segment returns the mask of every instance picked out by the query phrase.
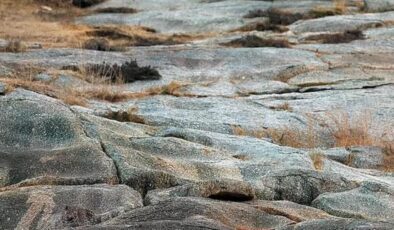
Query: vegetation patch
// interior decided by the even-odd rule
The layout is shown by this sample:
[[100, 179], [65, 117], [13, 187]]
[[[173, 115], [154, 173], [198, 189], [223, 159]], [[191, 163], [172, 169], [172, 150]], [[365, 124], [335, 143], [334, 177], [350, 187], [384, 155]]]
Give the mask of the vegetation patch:
[[157, 70], [150, 66], [139, 66], [135, 60], [131, 60], [120, 65], [116, 64], [109, 64], [104, 62], [101, 64], [88, 64], [83, 67], [84, 71], [88, 74], [103, 78], [103, 77], [109, 80], [113, 83], [129, 83], [141, 80], [157, 80], [161, 79], [161, 76]]
[[93, 30], [87, 31], [86, 34], [87, 36], [97, 38], [105, 38], [111, 41], [116, 47], [125, 46], [143, 46], [166, 45], [172, 45], [184, 43], [194, 39], [192, 36], [175, 34], [173, 35], [164, 35], [154, 34], [157, 32], [155, 30], [150, 28], [144, 27], [140, 27], [138, 33], [131, 28], [124, 26], [98, 26], [93, 28]]
[[227, 43], [226, 43], [221, 44], [225, 46], [236, 47], [268, 47], [283, 48], [287, 48], [291, 47], [291, 46], [288, 40], [284, 39], [270, 39], [272, 38], [266, 39], [262, 38], [255, 35], [249, 35], [244, 37], [233, 40]]
[[25, 52], [27, 49], [27, 45], [23, 42], [20, 40], [17, 39], [15, 40], [8, 41], [8, 42], [5, 47], [0, 47], [0, 52], [9, 52], [16, 53]]
[[111, 111], [103, 116], [109, 119], [115, 120], [121, 122], [131, 122], [143, 124], [146, 124], [144, 118], [137, 114], [138, 112], [138, 108], [134, 107], [132, 107], [126, 110], [115, 111]]
[[284, 103], [279, 105], [268, 107], [271, 109], [279, 111], [287, 111], [292, 112], [293, 110], [288, 102], [286, 102]]
[[241, 28], [241, 30], [253, 29], [253, 24], [255, 30], [261, 31], [266, 30], [272, 30], [278, 32], [283, 32], [287, 30], [285, 26], [290, 25], [299, 20], [304, 20], [323, 17], [336, 15], [340, 15], [346, 13], [346, 5], [344, 1], [340, 0], [334, 0], [334, 7], [316, 7], [309, 11], [305, 13], [295, 12], [289, 9], [272, 8], [272, 7], [266, 10], [258, 9], [249, 11], [243, 18], [256, 18], [263, 17], [269, 19], [267, 23], [254, 23], [245, 27]]
[[384, 150], [383, 170], [387, 172], [394, 172], [394, 144], [389, 142], [386, 142], [383, 150]]
[[246, 15], [243, 17], [248, 18], [265, 17], [269, 18], [269, 20], [270, 24], [277, 25], [289, 25], [297, 21], [305, 18], [304, 14], [288, 11], [290, 10], [284, 10], [276, 8], [270, 8], [266, 10], [263, 10], [259, 9], [251, 11]]
[[85, 8], [90, 7], [94, 5], [96, 5], [105, 1], [107, 0], [73, 0], [72, 3], [73, 5], [81, 8]]
[[111, 49], [111, 48], [110, 44], [108, 40], [104, 38], [93, 38], [84, 42], [83, 47], [85, 49], [101, 51], [110, 51]]
[[309, 153], [310, 158], [312, 162], [313, 166], [316, 170], [321, 171], [323, 169], [324, 163], [324, 157], [322, 153], [315, 151], [313, 151]]
[[96, 10], [95, 12], [100, 13], [118, 13], [129, 14], [136, 13], [137, 11], [137, 10], [133, 8], [121, 7], [110, 7], [106, 8], [101, 8]]
[[329, 33], [314, 35], [312, 35], [306, 38], [307, 41], [315, 41], [319, 43], [328, 44], [348, 43], [353, 41], [356, 40], [362, 40], [366, 38], [361, 30], [349, 30], [341, 33]]

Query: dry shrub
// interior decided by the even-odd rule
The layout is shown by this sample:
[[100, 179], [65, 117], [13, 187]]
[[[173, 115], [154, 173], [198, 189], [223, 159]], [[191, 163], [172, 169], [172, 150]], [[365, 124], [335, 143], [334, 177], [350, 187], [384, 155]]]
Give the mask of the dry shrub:
[[385, 171], [390, 172], [394, 172], [394, 143], [390, 142], [383, 142], [384, 147], [383, 148], [384, 152], [383, 167], [382, 169]]
[[160, 80], [161, 76], [158, 71], [154, 68], [150, 66], [139, 66], [135, 60], [131, 60], [120, 65], [116, 64], [109, 64], [104, 62], [100, 64], [86, 64], [79, 67], [77, 66], [65, 66], [64, 69], [71, 69], [76, 70], [85, 76], [91, 76], [86, 79], [91, 82], [96, 78], [105, 81], [103, 82], [122, 83], [129, 83], [140, 80]]
[[278, 25], [274, 25], [269, 23], [261, 22], [254, 22], [250, 23], [237, 29], [230, 31], [231, 32], [235, 32], [240, 31], [244, 32], [253, 31], [265, 31], [270, 30], [272, 31], [281, 33], [289, 31], [289, 30], [286, 26]]
[[304, 18], [304, 15], [300, 13], [295, 13], [288, 10], [284, 10], [276, 8], [270, 8], [266, 10], [257, 9], [257, 10], [250, 11], [247, 15], [243, 16], [246, 18], [267, 17], [269, 18], [270, 24], [277, 25], [289, 25], [299, 20]]
[[334, 123], [335, 127], [331, 129], [331, 133], [335, 140], [335, 147], [364, 146], [374, 145], [378, 142], [370, 136], [369, 130], [371, 123], [371, 114], [367, 112], [364, 112], [360, 115], [353, 118], [350, 118], [348, 113], [341, 111], [338, 111], [327, 114], [331, 121]]
[[11, 52], [15, 53], [24, 52], [27, 50], [27, 45], [25, 43], [18, 39], [14, 39], [10, 41], [9, 41], [5, 47], [3, 48], [0, 47], [0, 51], [5, 52]]
[[233, 134], [239, 136], [246, 136], [248, 135], [245, 129], [244, 129], [240, 126], [233, 125], [232, 128]]
[[268, 107], [271, 109], [279, 111], [287, 111], [292, 112], [293, 110], [288, 102], [286, 102], [284, 103], [279, 105]]
[[166, 85], [158, 87], [154, 87], [150, 88], [147, 90], [145, 91], [151, 95], [161, 95], [159, 94], [178, 96], [188, 96], [178, 92], [179, 89], [184, 86], [189, 85], [186, 83], [182, 83], [177, 81], [173, 81]]
[[137, 11], [137, 10], [133, 8], [121, 7], [109, 7], [105, 8], [101, 8], [96, 10], [95, 12], [100, 13], [120, 13], [129, 14], [136, 13]]
[[227, 43], [223, 43], [222, 45], [234, 47], [270, 47], [283, 48], [287, 48], [291, 47], [289, 41], [285, 39], [275, 39], [269, 38], [267, 39], [261, 38], [255, 35], [247, 35], [247, 36], [233, 40]]
[[338, 33], [328, 33], [308, 36], [305, 40], [310, 41], [315, 41], [319, 43], [330, 44], [347, 43], [351, 42], [355, 40], [360, 40], [365, 39], [365, 37], [362, 31], [358, 30], [349, 30], [351, 31], [347, 31]]
[[166, 45], [170, 45], [181, 44], [203, 36], [197, 36], [181, 35], [177, 34], [171, 35], [156, 34], [154, 29], [149, 28], [145, 27], [136, 27], [113, 25], [107, 25], [105, 26], [95, 26], [92, 30], [86, 31], [86, 35], [90, 37], [98, 37], [105, 38], [111, 41], [116, 47], [135, 46], [143, 46]]
[[321, 171], [323, 169], [324, 163], [324, 155], [322, 153], [315, 151], [313, 151], [309, 153], [310, 158], [312, 161], [313, 165], [315, 169]]
[[134, 107], [130, 107], [130, 108], [124, 111], [125, 110], [115, 111], [111, 111], [106, 114], [105, 117], [109, 119], [116, 120], [120, 122], [131, 122], [143, 124], [147, 124], [146, 123], [143, 117], [137, 114], [138, 112], [138, 108]]
[[72, 0], [72, 4], [75, 6], [82, 8], [85, 8], [90, 7], [103, 2], [107, 0]]

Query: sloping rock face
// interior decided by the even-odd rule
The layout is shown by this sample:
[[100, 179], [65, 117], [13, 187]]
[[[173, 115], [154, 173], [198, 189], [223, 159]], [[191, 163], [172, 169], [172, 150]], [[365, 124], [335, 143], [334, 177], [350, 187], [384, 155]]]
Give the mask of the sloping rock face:
[[2, 229], [56, 229], [97, 223], [110, 218], [115, 215], [143, 206], [140, 194], [124, 185], [109, 186], [111, 185], [99, 185], [84, 186], [36, 186], [16, 189], [11, 191], [2, 192], [0, 195], [0, 201], [2, 209], [0, 217], [2, 225]]
[[0, 137], [1, 172], [2, 176], [0, 182], [1, 186], [9, 186], [21, 184], [65, 184], [69, 185], [78, 184], [109, 183], [117, 183], [118, 180], [114, 163], [94, 141], [86, 136], [78, 118], [69, 108], [60, 102], [50, 98], [25, 91], [19, 91], [0, 98], [0, 108], [2, 112], [0, 116], [1, 126]]
[[[0, 83], [0, 111], [0, 229], [293, 229], [394, 229], [394, 176], [393, 172], [394, 114], [394, 31], [392, 27], [394, 16], [389, 1], [347, 0], [344, 5], [330, 1], [260, 1], [238, 0], [214, 1], [186, 0], [109, 0], [88, 8], [88, 15], [76, 19], [76, 23], [88, 25], [137, 25], [150, 27], [157, 33], [200, 36], [186, 44], [139, 47], [127, 47], [124, 51], [105, 52], [71, 48], [30, 50], [24, 53], [0, 53]], [[153, 81], [139, 81], [127, 84], [116, 84], [109, 86], [117, 94], [137, 95], [114, 102], [105, 97], [87, 97], [85, 107], [68, 105], [55, 97], [59, 89], [76, 90], [88, 94], [88, 89], [97, 87], [93, 81], [76, 77], [81, 75], [79, 67], [90, 64], [120, 64], [135, 59], [139, 65], [156, 68], [163, 78]], [[289, 40], [288, 48], [260, 47], [229, 47], [221, 44], [250, 35], [266, 40]], [[51, 90], [40, 91], [13, 82], [19, 67], [33, 66], [43, 70], [32, 78], [31, 84], [38, 82]], [[104, 10], [125, 9], [136, 9], [135, 13], [96, 13]], [[270, 16], [265, 11], [271, 8], [283, 10], [282, 15]], [[349, 34], [360, 34], [349, 39]], [[51, 75], [56, 70], [62, 74]]]

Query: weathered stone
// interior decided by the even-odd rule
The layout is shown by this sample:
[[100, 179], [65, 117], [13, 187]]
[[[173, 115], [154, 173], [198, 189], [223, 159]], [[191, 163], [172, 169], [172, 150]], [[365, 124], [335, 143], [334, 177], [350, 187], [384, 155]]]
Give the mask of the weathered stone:
[[0, 95], [4, 95], [6, 93], [7, 89], [7, 85], [3, 83], [0, 82]]
[[111, 186], [107, 185], [97, 185], [85, 186], [36, 186], [16, 189], [3, 192], [0, 192], [0, 220], [3, 229], [57, 229], [67, 227], [74, 227], [99, 223], [113, 217], [136, 208], [142, 207], [142, 200], [140, 194], [126, 186], [122, 185]]
[[271, 215], [245, 204], [241, 203], [217, 201], [200, 198], [178, 198], [166, 200], [155, 205], [151, 205], [128, 212], [121, 215], [100, 225], [101, 227], [110, 226], [122, 226], [126, 225], [132, 228], [147, 229], [172, 229], [176, 228], [187, 229], [197, 229], [197, 225], [201, 228], [206, 228], [209, 226], [214, 229], [254, 228], [276, 228], [290, 224], [294, 222], [284, 217], [280, 216]]
[[337, 218], [333, 219], [313, 220], [299, 223], [291, 226], [280, 228], [282, 230], [313, 230], [317, 229], [322, 230], [346, 230], [350, 229], [359, 230], [369, 229], [382, 230], [390, 230], [394, 228], [394, 224], [385, 222], [376, 222], [364, 220], [356, 219], [352, 219]]
[[305, 221], [317, 219], [326, 219], [334, 217], [325, 212], [321, 210], [311, 207], [295, 203], [288, 201], [273, 201], [257, 200], [255, 201], [251, 201], [250, 204], [251, 205], [258, 209], [273, 215], [280, 215], [290, 219], [296, 222], [300, 222]]
[[380, 221], [393, 222], [394, 210], [394, 187], [376, 183], [369, 182], [365, 182], [361, 187], [348, 191], [337, 193], [326, 193], [319, 196], [312, 202], [312, 206], [323, 210], [333, 215], [348, 218], [360, 218], [372, 221]]
[[278, 200], [287, 200], [302, 204], [309, 204], [317, 197], [321, 194], [327, 192], [339, 192], [351, 189], [356, 187], [357, 183], [348, 180], [336, 173], [319, 172], [311, 170], [300, 170], [295, 169], [291, 170], [280, 170], [268, 172], [261, 180], [264, 185], [274, 192], [274, 196], [273, 199]]
[[255, 198], [255, 191], [251, 185], [242, 181], [220, 180], [214, 181], [206, 181], [198, 182], [194, 184], [187, 184], [180, 186], [175, 187], [168, 189], [160, 189], [149, 191], [145, 198], [145, 203], [150, 205], [151, 204], [157, 204], [165, 200], [169, 199], [173, 197], [201, 197], [210, 198], [218, 200], [231, 201], [242, 201], [251, 200]]
[[367, 146], [358, 146], [360, 147], [355, 147], [349, 148], [350, 154], [347, 162], [349, 166], [357, 168], [374, 169], [380, 169], [383, 167], [384, 163], [384, 154], [383, 150], [379, 147]]
[[378, 1], [370, 0], [364, 0], [364, 9], [369, 12], [376, 12], [393, 11], [394, 9], [394, 1], [392, 0], [382, 0]]
[[305, 33], [310, 32], [343, 32], [353, 30], [363, 30], [376, 27], [381, 26], [385, 24], [394, 19], [394, 15], [391, 11], [386, 13], [368, 14], [344, 15], [325, 17], [316, 19], [306, 20], [299, 21], [293, 24], [289, 27], [291, 31], [297, 34]]
[[52, 98], [21, 90], [17, 91], [0, 98], [0, 139], [1, 172], [4, 176], [0, 178], [0, 186], [6, 186], [20, 183], [25, 184], [85, 184], [109, 182], [117, 182], [115, 167], [111, 159], [106, 156], [99, 144], [86, 136], [78, 118], [67, 106]]

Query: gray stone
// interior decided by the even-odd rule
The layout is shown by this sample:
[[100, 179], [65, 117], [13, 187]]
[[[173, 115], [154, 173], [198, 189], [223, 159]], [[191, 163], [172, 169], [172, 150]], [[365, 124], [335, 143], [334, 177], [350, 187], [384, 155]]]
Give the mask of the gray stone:
[[364, 9], [369, 12], [376, 12], [393, 11], [394, 9], [394, 1], [392, 0], [382, 0], [378, 1], [374, 0], [364, 0]]
[[[247, 1], [235, 0], [233, 1], [222, 1], [210, 3], [201, 3], [196, 7], [192, 7], [164, 9], [173, 5], [179, 5], [184, 3], [184, 0], [176, 4], [172, 3], [166, 7], [167, 3], [159, 4], [166, 6], [159, 9], [155, 9], [139, 12], [135, 14], [96, 14], [83, 17], [78, 22], [86, 24], [98, 25], [107, 24], [116, 24], [139, 25], [149, 27], [164, 33], [199, 33], [213, 31], [227, 31], [239, 28], [254, 20], [242, 18], [251, 10], [263, 7], [269, 4], [261, 1]], [[143, 8], [153, 3], [148, 1]], [[138, 10], [139, 3], [136, 4]]]
[[255, 191], [251, 185], [242, 181], [222, 180], [218, 180], [214, 181], [206, 181], [198, 182], [194, 184], [187, 184], [167, 189], [160, 189], [149, 191], [145, 198], [145, 204], [157, 204], [165, 200], [175, 197], [202, 197], [228, 201], [244, 201], [251, 200], [255, 198]]
[[379, 147], [367, 146], [362, 146], [358, 147], [353, 147], [349, 149], [350, 153], [349, 157], [348, 162], [347, 162], [349, 166], [357, 168], [374, 169], [382, 169], [384, 164], [384, 154], [383, 150]]
[[78, 117], [66, 106], [55, 99], [22, 90], [17, 90], [0, 98], [0, 110], [3, 111], [0, 115], [0, 155], [2, 160], [0, 164], [0, 186], [6, 186], [16, 184], [22, 185], [47, 184], [68, 184], [117, 183], [116, 169], [112, 161], [102, 150], [100, 144], [90, 139], [85, 135]]
[[103, 223], [96, 227], [115, 226], [129, 226], [133, 229], [190, 229], [207, 228], [208, 226], [213, 229], [256, 228], [276, 228], [288, 225], [294, 222], [284, 217], [280, 216], [271, 215], [242, 203], [217, 201], [201, 198], [178, 198], [167, 200], [155, 205], [151, 205], [125, 213], [113, 219]]
[[7, 85], [4, 83], [0, 82], [0, 95], [4, 95], [6, 93], [7, 89]]
[[350, 229], [355, 230], [363, 230], [367, 229], [382, 230], [390, 230], [394, 228], [394, 224], [385, 222], [376, 222], [364, 220], [356, 219], [334, 218], [335, 219], [314, 220], [302, 222], [291, 226], [280, 228], [280, 230], [313, 230], [317, 229], [322, 230], [346, 230]]
[[334, 217], [325, 212], [319, 209], [283, 200], [284, 201], [273, 201], [259, 200], [255, 200], [248, 203], [257, 209], [258, 209], [273, 215], [280, 215], [290, 219], [296, 222], [300, 222], [317, 219], [326, 219]]
[[308, 170], [293, 169], [291, 170], [281, 170], [271, 171], [261, 178], [262, 183], [273, 192], [274, 196], [273, 199], [278, 200], [287, 200], [302, 204], [309, 204], [317, 197], [321, 194], [327, 192], [338, 192], [348, 190], [356, 187], [357, 183], [347, 180], [339, 174], [332, 172], [331, 173]]
[[348, 15], [344, 15], [334, 16], [308, 20], [299, 21], [289, 26], [290, 30], [295, 33], [298, 34], [310, 32], [344, 32], [348, 30], [363, 30], [376, 27], [381, 26], [390, 21], [394, 18], [394, 12], [386, 12], [388, 13], [364, 14]]
[[337, 193], [326, 193], [319, 196], [312, 202], [312, 206], [323, 210], [333, 215], [348, 218], [360, 218], [372, 221], [380, 221], [393, 222], [394, 210], [394, 187], [376, 183], [369, 182], [365, 182], [361, 187], [348, 191]]
[[96, 224], [123, 213], [143, 206], [140, 194], [124, 185], [111, 186], [107, 185], [86, 185], [82, 186], [37, 186], [22, 188], [0, 192], [0, 221], [2, 224], [2, 229], [57, 229], [67, 227], [75, 227], [90, 224]]

